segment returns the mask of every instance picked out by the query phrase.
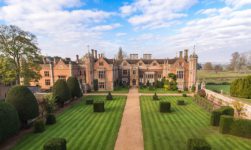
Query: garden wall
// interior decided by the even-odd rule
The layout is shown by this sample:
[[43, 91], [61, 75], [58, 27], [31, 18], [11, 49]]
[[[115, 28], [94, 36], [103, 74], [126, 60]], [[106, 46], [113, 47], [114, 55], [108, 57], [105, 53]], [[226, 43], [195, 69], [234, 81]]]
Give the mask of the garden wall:
[[[236, 99], [232, 97], [228, 97], [212, 91], [204, 88], [205, 91], [207, 96], [207, 99], [214, 103], [214, 105], [223, 106], [232, 106], [233, 102], [237, 101]], [[246, 111], [245, 114], [245, 116], [240, 116], [247, 119], [251, 119], [251, 105], [248, 104], [240, 101], [239, 102], [244, 104], [244, 107]]]

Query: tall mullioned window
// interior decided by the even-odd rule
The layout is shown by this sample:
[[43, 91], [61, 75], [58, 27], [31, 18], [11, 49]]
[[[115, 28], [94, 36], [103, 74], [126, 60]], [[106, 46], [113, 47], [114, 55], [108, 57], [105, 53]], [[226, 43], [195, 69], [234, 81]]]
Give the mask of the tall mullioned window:
[[177, 78], [179, 79], [183, 79], [184, 77], [184, 72], [182, 71], [177, 71]]
[[105, 83], [103, 82], [99, 82], [98, 85], [99, 89], [105, 89]]
[[49, 71], [44, 71], [44, 75], [45, 77], [49, 77], [50, 75], [49, 76]]
[[123, 75], [128, 75], [128, 70], [123, 70], [122, 74], [123, 72]]
[[99, 75], [98, 75], [100, 79], [104, 79], [105, 77], [105, 71], [99, 71]]
[[50, 86], [50, 80], [48, 79], [45, 80], [45, 85], [48, 86]]

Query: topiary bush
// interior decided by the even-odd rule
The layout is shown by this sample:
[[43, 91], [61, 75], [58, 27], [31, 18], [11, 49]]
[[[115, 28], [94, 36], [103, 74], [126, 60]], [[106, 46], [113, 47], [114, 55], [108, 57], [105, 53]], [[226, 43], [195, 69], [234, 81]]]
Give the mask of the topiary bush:
[[183, 100], [177, 100], [177, 105], [185, 105], [185, 101]]
[[37, 101], [34, 95], [33, 94], [27, 87], [23, 86], [14, 86], [8, 91], [6, 99], [6, 102], [14, 106], [18, 112], [19, 118], [22, 123], [26, 123], [28, 120], [36, 118], [39, 114], [39, 109]]
[[86, 105], [92, 105], [94, 101], [93, 99], [88, 99], [84, 102], [86, 102]]
[[211, 150], [211, 146], [209, 145], [205, 139], [193, 138], [192, 139], [188, 139], [187, 146], [187, 150]]
[[42, 119], [37, 119], [34, 123], [34, 128], [33, 132], [36, 133], [40, 133], [45, 131], [45, 127], [44, 120]]
[[183, 97], [187, 97], [187, 94], [183, 93], [182, 95]]
[[233, 135], [247, 138], [251, 138], [251, 120], [243, 119], [234, 119], [233, 123], [231, 124], [231, 128], [229, 133]]
[[76, 77], [69, 77], [67, 80], [67, 85], [70, 91], [72, 99], [73, 98], [75, 98], [75, 97], [79, 98], [83, 96], [81, 91], [79, 83]]
[[213, 111], [211, 114], [211, 125], [214, 126], [219, 126], [220, 120], [221, 115], [225, 115], [232, 116], [234, 115], [234, 109], [232, 107], [228, 106], [222, 106], [222, 107], [218, 109]]
[[46, 150], [66, 150], [67, 148], [66, 143], [67, 145], [67, 143], [66, 139], [62, 138], [55, 138], [51, 139], [45, 143], [43, 149]]
[[160, 112], [171, 112], [171, 103], [169, 102], [160, 102]]
[[221, 134], [222, 133], [225, 134], [230, 132], [232, 124], [234, 120], [232, 116], [222, 115], [220, 118], [219, 130]]
[[251, 76], [247, 76], [247, 77], [240, 78], [233, 81], [230, 86], [230, 95], [236, 97], [245, 98], [250, 99], [251, 97]]
[[56, 103], [62, 107], [64, 106], [64, 102], [69, 100], [71, 96], [70, 91], [65, 80], [63, 79], [58, 79], [54, 84], [52, 89], [52, 93], [56, 100]]
[[46, 119], [46, 123], [47, 125], [51, 125], [56, 123], [56, 118], [54, 114], [47, 114]]
[[153, 100], [159, 100], [159, 99], [156, 92], [155, 93], [153, 96]]
[[108, 92], [108, 95], [106, 96], [106, 100], [113, 100], [113, 96], [112, 96], [111, 92]]
[[0, 142], [13, 135], [19, 131], [20, 125], [18, 114], [15, 108], [10, 104], [4, 102], [0, 102]]
[[94, 102], [93, 105], [93, 111], [96, 112], [105, 112], [104, 101], [96, 101], [98, 102]]

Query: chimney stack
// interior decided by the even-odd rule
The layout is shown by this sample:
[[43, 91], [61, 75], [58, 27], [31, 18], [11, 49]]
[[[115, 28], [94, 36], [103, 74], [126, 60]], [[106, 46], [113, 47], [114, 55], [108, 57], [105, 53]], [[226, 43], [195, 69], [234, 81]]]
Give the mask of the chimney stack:
[[188, 60], [188, 49], [185, 49], [184, 52], [184, 59], [187, 60]]
[[92, 55], [94, 58], [94, 49], [91, 49]]
[[184, 52], [180, 51], [179, 58], [183, 58], [183, 53]]
[[97, 50], [95, 50], [95, 59], [97, 59]]
[[79, 55], [76, 55], [76, 60], [78, 64], [79, 62]]

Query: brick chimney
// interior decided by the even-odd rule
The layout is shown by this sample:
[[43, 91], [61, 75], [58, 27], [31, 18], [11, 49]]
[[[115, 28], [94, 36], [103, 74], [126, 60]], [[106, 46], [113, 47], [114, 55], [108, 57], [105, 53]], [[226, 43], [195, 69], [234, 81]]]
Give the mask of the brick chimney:
[[180, 51], [179, 54], [179, 58], [183, 58], [183, 51]]
[[185, 49], [184, 52], [184, 59], [187, 60], [188, 60], [188, 49]]
[[97, 50], [95, 50], [95, 57], [93, 58], [97, 59]]

